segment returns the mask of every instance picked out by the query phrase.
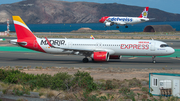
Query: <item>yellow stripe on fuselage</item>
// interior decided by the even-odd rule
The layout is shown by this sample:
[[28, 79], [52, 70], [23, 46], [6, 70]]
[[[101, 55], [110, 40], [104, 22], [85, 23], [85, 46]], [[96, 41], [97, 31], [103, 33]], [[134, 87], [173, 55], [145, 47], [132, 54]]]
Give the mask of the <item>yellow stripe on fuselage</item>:
[[21, 18], [20, 16], [12, 16], [13, 20], [20, 22], [26, 26], [27, 26]]

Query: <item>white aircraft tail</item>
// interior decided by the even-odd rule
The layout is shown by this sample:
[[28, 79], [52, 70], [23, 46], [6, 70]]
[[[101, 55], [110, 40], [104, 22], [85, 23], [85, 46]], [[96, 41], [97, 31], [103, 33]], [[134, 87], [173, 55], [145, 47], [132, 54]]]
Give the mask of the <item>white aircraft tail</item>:
[[145, 7], [145, 8], [139, 17], [140, 18], [147, 18], [148, 14], [149, 7]]

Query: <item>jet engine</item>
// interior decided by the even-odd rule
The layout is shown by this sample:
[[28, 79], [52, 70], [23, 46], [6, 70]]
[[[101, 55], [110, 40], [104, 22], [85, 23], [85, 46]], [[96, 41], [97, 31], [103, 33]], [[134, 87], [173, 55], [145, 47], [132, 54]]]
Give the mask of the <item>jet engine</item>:
[[91, 57], [92, 57], [94, 61], [108, 61], [109, 59], [109, 53], [107, 52], [101, 51], [103, 52], [94, 52]]
[[106, 22], [105, 25], [108, 26], [112, 26], [114, 24], [111, 22]]

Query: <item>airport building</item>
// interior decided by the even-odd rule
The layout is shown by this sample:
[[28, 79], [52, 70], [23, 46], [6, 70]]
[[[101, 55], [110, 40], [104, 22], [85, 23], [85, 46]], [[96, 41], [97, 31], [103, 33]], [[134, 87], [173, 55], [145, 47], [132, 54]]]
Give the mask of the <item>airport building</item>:
[[174, 28], [170, 25], [149, 25], [145, 27], [143, 31], [144, 32], [171, 32], [176, 31], [176, 29], [172, 29]]
[[180, 74], [176, 74], [162, 73], [149, 73], [149, 91], [152, 95], [159, 96], [175, 96], [180, 97]]

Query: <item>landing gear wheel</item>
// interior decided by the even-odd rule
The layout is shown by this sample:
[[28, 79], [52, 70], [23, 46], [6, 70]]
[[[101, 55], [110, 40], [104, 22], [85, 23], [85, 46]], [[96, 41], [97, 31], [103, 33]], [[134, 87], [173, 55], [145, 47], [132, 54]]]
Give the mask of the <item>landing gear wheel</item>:
[[82, 62], [83, 60], [83, 63], [87, 63], [89, 61], [88, 58], [83, 58]]
[[119, 27], [120, 26], [116, 26], [117, 30]]
[[128, 28], [127, 24], [125, 27], [126, 28]]
[[156, 63], [155, 58], [157, 56], [152, 56], [152, 62], [155, 64]]
[[93, 58], [92, 57], [92, 62], [95, 62]]

